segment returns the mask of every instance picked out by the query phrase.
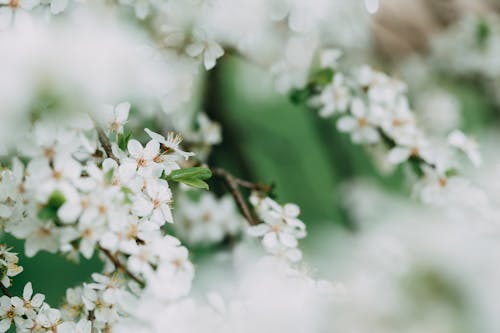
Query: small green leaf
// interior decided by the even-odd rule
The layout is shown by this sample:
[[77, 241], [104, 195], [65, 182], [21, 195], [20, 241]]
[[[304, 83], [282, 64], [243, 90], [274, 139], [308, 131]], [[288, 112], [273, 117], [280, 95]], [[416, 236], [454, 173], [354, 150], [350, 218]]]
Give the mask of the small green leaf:
[[483, 46], [491, 35], [491, 29], [488, 23], [483, 18], [478, 24], [476, 28], [476, 33], [477, 39], [480, 45]]
[[208, 168], [200, 167], [192, 167], [194, 168], [181, 169], [172, 171], [166, 178], [168, 180], [179, 182], [196, 188], [207, 189], [209, 188], [207, 183], [202, 180], [212, 177], [212, 173]]
[[122, 150], [126, 150], [128, 143], [131, 137], [131, 133], [125, 134], [120, 133], [119, 135], [118, 133], [118, 140], [117, 138], [119, 148]]
[[189, 179], [193, 178], [204, 179], [209, 179], [212, 175], [211, 171], [207, 168], [201, 167], [192, 167], [194, 168], [181, 169], [172, 171], [167, 177], [167, 180], [170, 180], [177, 181], [181, 179]]
[[302, 104], [303, 104], [312, 96], [312, 92], [310, 88], [308, 87], [300, 89], [293, 89], [291, 93], [290, 94], [290, 99], [292, 103], [297, 105]]
[[123, 186], [122, 185], [121, 190], [124, 195], [124, 199], [125, 203], [130, 204], [132, 203], [131, 196], [133, 193], [133, 192], [130, 188]]
[[413, 156], [407, 161], [412, 169], [419, 178], [423, 176], [424, 176], [424, 171], [423, 171], [421, 166], [421, 162], [420, 158]]
[[445, 176], [449, 178], [449, 177], [453, 177], [458, 175], [458, 170], [457, 170], [453, 168], [446, 170], [445, 175]]
[[317, 85], [321, 86], [325, 86], [330, 83], [331, 83], [334, 76], [334, 72], [333, 69], [329, 68], [324, 68], [314, 73], [311, 77], [311, 82]]
[[113, 179], [114, 171], [114, 169], [111, 169], [107, 171], [104, 175], [104, 180], [106, 184], [111, 184]]
[[51, 220], [49, 219], [56, 220], [57, 218], [57, 212], [59, 208], [63, 205], [66, 200], [62, 192], [56, 189], [50, 196], [47, 204], [40, 209], [37, 215], [41, 220]]
[[180, 182], [192, 187], [202, 189], [208, 190], [209, 188], [208, 184], [204, 181], [200, 179], [194, 178], [191, 178], [187, 179], [179, 179], [178, 182]]

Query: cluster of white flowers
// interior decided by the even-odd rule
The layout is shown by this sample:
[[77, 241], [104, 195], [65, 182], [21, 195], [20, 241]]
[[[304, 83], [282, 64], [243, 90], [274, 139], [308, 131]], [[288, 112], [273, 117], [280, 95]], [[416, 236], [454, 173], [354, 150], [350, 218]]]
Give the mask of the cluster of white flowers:
[[174, 229], [181, 239], [192, 245], [207, 245], [220, 243], [227, 237], [236, 237], [246, 223], [241, 215], [237, 212], [233, 198], [228, 195], [218, 199], [211, 193], [203, 192], [198, 200], [191, 200], [188, 195], [178, 196], [176, 202], [177, 202]]
[[34, 332], [91, 333], [91, 323], [87, 318], [88, 314], [87, 312], [77, 324], [69, 320], [75, 319], [63, 318], [60, 310], [50, 307], [45, 301], [45, 295], [39, 293], [33, 294], [32, 282], [28, 282], [24, 287], [21, 297], [12, 295], [9, 290], [11, 283], [10, 278], [22, 272], [22, 267], [17, 265], [19, 260], [16, 254], [9, 251], [3, 243], [0, 247], [0, 255], [2, 263], [2, 271], [4, 275], [1, 282], [2, 291], [4, 295], [0, 297], [0, 332], [7, 332], [13, 324], [17, 332], [21, 333]]
[[495, 79], [499, 77], [500, 73], [500, 63], [497, 56], [500, 46], [500, 20], [494, 15], [486, 15], [482, 16], [467, 16], [457, 22], [444, 31], [436, 35], [432, 40], [429, 64], [437, 70], [463, 77], [470, 77], [479, 76], [485, 79]]
[[[337, 62], [340, 53], [335, 50], [326, 50], [321, 56], [322, 68], [306, 88], [292, 92], [292, 98], [309, 103], [313, 107], [319, 109], [320, 117], [337, 117], [337, 127], [339, 131], [349, 133], [353, 142], [371, 147], [384, 147], [387, 152], [385, 162], [393, 166], [406, 162], [410, 163], [419, 176], [426, 175], [427, 184], [432, 187], [446, 187], [450, 176], [455, 174], [458, 168], [457, 151], [463, 151], [475, 166], [480, 165], [481, 159], [477, 144], [458, 130], [450, 133], [449, 142], [440, 142], [430, 137], [418, 126], [406, 94], [406, 85], [402, 82], [366, 66], [362, 67], [350, 74], [341, 71]], [[423, 193], [422, 200], [430, 202], [435, 201]]]
[[262, 197], [259, 193], [255, 192], [250, 196], [250, 201], [254, 207], [259, 218], [263, 223], [248, 227], [248, 234], [254, 237], [262, 237], [262, 243], [266, 251], [274, 255], [294, 262], [299, 261], [302, 257], [302, 252], [297, 248], [298, 240], [306, 236], [306, 226], [298, 217], [300, 213], [300, 208], [295, 204], [289, 203], [282, 206], [272, 199], [268, 197]]
[[1, 284], [5, 287], [9, 287], [11, 284], [11, 280], [10, 278], [15, 276], [19, 274], [23, 271], [23, 267], [18, 265], [19, 259], [16, 253], [10, 252], [10, 249], [4, 245], [0, 245], [0, 270], [1, 274], [0, 279]]
[[36, 0], [2, 0], [0, 3], [0, 30], [3, 30], [16, 23], [16, 19], [21, 19], [25, 16], [31, 14], [40, 16], [55, 15], [62, 13], [68, 5], [69, 0], [50, 0], [46, 1]]
[[[42, 250], [64, 253], [75, 259], [81, 254], [89, 259], [98, 247], [118, 269], [122, 264], [139, 284], [159, 292], [166, 298], [174, 298], [189, 291], [194, 271], [188, 257], [188, 252], [175, 237], [163, 235], [160, 228], [167, 222], [173, 223], [171, 210], [172, 194], [167, 179], [173, 171], [180, 169], [179, 163], [193, 155], [179, 148], [181, 137], [171, 132], [165, 137], [146, 129], [151, 139], [144, 147], [137, 141], [122, 134], [130, 105], [126, 102], [114, 107], [107, 107], [105, 131], [99, 126], [95, 129], [89, 117], [82, 117], [82, 121], [73, 123], [68, 126], [55, 126], [42, 121], [35, 123], [33, 130], [20, 147], [20, 153], [28, 161], [26, 166], [18, 159], [13, 159], [12, 168], [2, 171], [2, 222], [6, 231], [19, 238], [25, 239], [25, 254], [31, 256]], [[86, 311], [93, 311], [95, 322], [104, 327], [116, 321], [116, 308], [108, 289], [116, 287], [114, 280], [95, 274], [96, 284], [85, 285], [83, 299]], [[21, 271], [16, 265], [17, 257], [4, 250], [6, 278]], [[104, 152], [98, 144], [98, 136], [115, 137], [108, 147], [102, 143]], [[165, 287], [169, 289], [169, 293], [163, 292]], [[105, 153], [112, 157], [105, 158]]]

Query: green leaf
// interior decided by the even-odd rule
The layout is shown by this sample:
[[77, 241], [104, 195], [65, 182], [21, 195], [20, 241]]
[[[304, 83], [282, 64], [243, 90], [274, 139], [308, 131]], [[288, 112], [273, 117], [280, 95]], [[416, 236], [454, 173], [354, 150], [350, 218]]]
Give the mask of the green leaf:
[[314, 73], [311, 77], [311, 82], [317, 85], [321, 86], [325, 86], [330, 83], [331, 83], [334, 76], [334, 72], [333, 69], [329, 68], [324, 68]]
[[490, 36], [491, 34], [491, 29], [488, 23], [483, 18], [478, 24], [476, 28], [476, 33], [477, 39], [480, 45], [484, 46], [484, 45]]
[[125, 203], [130, 204], [132, 203], [131, 196], [133, 195], [133, 191], [130, 188], [123, 186], [122, 185], [121, 190], [124, 195], [124, 199]]
[[453, 177], [458, 175], [459, 174], [458, 170], [457, 170], [453, 168], [446, 170], [445, 175], [445, 176], [449, 178], [449, 177]]
[[104, 175], [104, 180], [106, 184], [111, 184], [112, 180], [113, 180], [114, 170], [115, 169], [111, 169], [107, 171]]
[[419, 178], [425, 175], [421, 165], [422, 162], [420, 158], [413, 156], [408, 159], [408, 162], [410, 166], [415, 173]]
[[181, 169], [172, 171], [166, 178], [168, 180], [174, 181], [186, 184], [186, 185], [194, 187], [208, 190], [208, 184], [202, 180], [212, 177], [212, 173], [208, 168], [200, 167], [192, 167], [194, 168]]
[[192, 187], [202, 189], [208, 190], [209, 188], [208, 184], [204, 181], [200, 179], [194, 178], [191, 178], [187, 179], [179, 179], [178, 182], [180, 182]]
[[306, 88], [298, 89], [293, 89], [291, 93], [290, 94], [290, 99], [293, 104], [300, 105], [298, 104], [303, 104], [312, 96], [312, 92], [310, 88], [308, 87], [304, 87]]
[[118, 140], [117, 138], [119, 148], [122, 150], [126, 150], [128, 143], [131, 137], [131, 133], [125, 134], [120, 134], [122, 133], [118, 134]]
[[40, 209], [37, 215], [41, 220], [57, 220], [57, 212], [59, 208], [63, 205], [66, 200], [62, 192], [56, 189], [50, 196], [47, 204]]
[[189, 179], [193, 178], [204, 179], [209, 179], [212, 175], [211, 171], [207, 168], [201, 167], [192, 167], [194, 168], [181, 169], [172, 171], [166, 178], [169, 180], [177, 181], [181, 179]]

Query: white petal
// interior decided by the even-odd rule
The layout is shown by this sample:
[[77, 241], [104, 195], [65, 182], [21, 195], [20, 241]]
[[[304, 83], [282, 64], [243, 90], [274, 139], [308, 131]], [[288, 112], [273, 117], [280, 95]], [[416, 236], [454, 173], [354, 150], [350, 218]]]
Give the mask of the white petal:
[[338, 120], [336, 124], [339, 131], [344, 132], [350, 132], [357, 127], [358, 123], [357, 119], [354, 118], [350, 116], [343, 116]]
[[270, 249], [275, 249], [278, 244], [278, 238], [276, 233], [275, 232], [272, 232], [265, 234], [262, 240], [262, 244], [263, 244], [265, 248]]
[[196, 43], [189, 44], [186, 48], [186, 52], [189, 56], [194, 57], [198, 56], [203, 52], [204, 48], [204, 44], [200, 42], [194, 42]]
[[159, 142], [155, 140], [152, 140], [147, 143], [145, 148], [144, 151], [144, 158], [148, 160], [150, 160], [152, 159], [159, 154]]
[[260, 237], [264, 235], [268, 232], [270, 231], [270, 229], [268, 225], [264, 224], [258, 224], [260, 225], [250, 226], [247, 230], [247, 234], [254, 237]]
[[364, 117], [366, 113], [366, 107], [363, 101], [358, 98], [354, 99], [353, 99], [351, 103], [351, 112], [355, 117], [360, 118]]
[[65, 10], [68, 4], [68, 0], [52, 0], [51, 2], [51, 6], [50, 6], [52, 14], [56, 15], [60, 13]]
[[396, 147], [392, 149], [391, 149], [388, 155], [388, 161], [393, 164], [397, 164], [401, 163], [409, 158], [411, 152], [409, 148], [401, 147]]
[[66, 202], [61, 206], [57, 212], [57, 214], [60, 220], [65, 223], [72, 223], [76, 221], [79, 216], [81, 212], [81, 205], [77, 202], [73, 202], [69, 201], [71, 202]]
[[131, 153], [129, 154], [135, 158], [141, 158], [144, 150], [142, 146], [139, 141], [138, 141], [134, 139], [130, 139], [127, 145], [128, 152]]
[[116, 113], [116, 120], [121, 123], [124, 123], [128, 118], [131, 105], [129, 102], [125, 102], [118, 104], [115, 109]]
[[296, 239], [291, 235], [285, 232], [280, 232], [278, 235], [280, 242], [284, 245], [288, 247], [296, 247], [298, 243]]
[[27, 300], [31, 299], [33, 292], [32, 286], [31, 282], [28, 282], [25, 286], [23, 292], [23, 297], [26, 301]]

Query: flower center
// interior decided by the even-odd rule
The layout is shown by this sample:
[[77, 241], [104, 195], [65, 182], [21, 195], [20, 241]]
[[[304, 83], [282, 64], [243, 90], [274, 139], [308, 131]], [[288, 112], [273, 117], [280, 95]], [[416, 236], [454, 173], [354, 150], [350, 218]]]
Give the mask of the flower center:
[[155, 208], [155, 209], [159, 207], [161, 203], [162, 202], [158, 199], [154, 199], [152, 203], [153, 204], [153, 208]]
[[[52, 160], [55, 156], [55, 150], [52, 148], [46, 148], [43, 153], [46, 158], [50, 160]], [[16, 3], [16, 7], [18, 3], [18, 0], [11, 0], [11, 3]]]
[[63, 175], [62, 174], [60, 171], [54, 170], [52, 172], [52, 177], [56, 180], [61, 180]]
[[362, 128], [368, 125], [368, 120], [366, 118], [362, 117], [358, 119], [358, 124], [360, 128]]
[[6, 317], [10, 319], [12, 319], [16, 316], [15, 313], [14, 309], [12, 308], [6, 313]]
[[447, 185], [448, 181], [448, 179], [446, 178], [440, 178], [438, 181], [439, 186], [441, 187], [445, 187]]
[[119, 128], [120, 128], [120, 124], [118, 122], [114, 121], [113, 122], [109, 124], [109, 127], [112, 132], [118, 132]]
[[107, 207], [106, 206], [101, 204], [101, 205], [98, 206], [98, 210], [101, 215], [102, 215], [106, 214], [107, 210]]
[[139, 158], [137, 162], [140, 167], [145, 167], [147, 164], [146, 160], [143, 158]]

